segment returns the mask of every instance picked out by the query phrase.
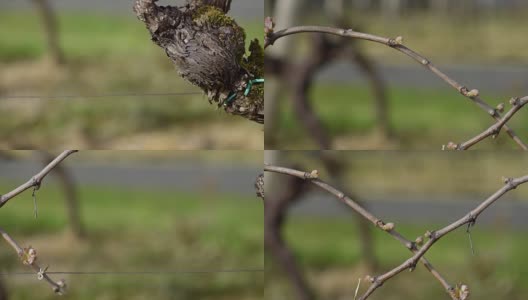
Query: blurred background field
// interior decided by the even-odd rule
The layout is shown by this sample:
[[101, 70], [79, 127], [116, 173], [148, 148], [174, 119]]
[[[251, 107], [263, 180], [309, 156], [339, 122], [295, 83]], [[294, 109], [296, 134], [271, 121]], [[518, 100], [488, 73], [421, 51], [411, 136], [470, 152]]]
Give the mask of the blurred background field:
[[[462, 153], [440, 152], [379, 152], [347, 151], [333, 154], [345, 168], [342, 180], [346, 188], [376, 216], [387, 222], [394, 222], [400, 233], [412, 240], [430, 230], [438, 229], [460, 218], [502, 186], [501, 177], [518, 177], [526, 175], [526, 158], [511, 152], [472, 152]], [[368, 275], [378, 275], [398, 265], [412, 255], [401, 244], [385, 233], [369, 225], [373, 251], [377, 267], [371, 269], [362, 251], [364, 239], [360, 238], [356, 213], [333, 197], [315, 188], [311, 188], [292, 206], [282, 232], [299, 263], [301, 269], [317, 299], [353, 299], [358, 280]], [[469, 286], [472, 299], [525, 299], [528, 294], [528, 264], [524, 254], [528, 246], [524, 238], [528, 227], [527, 186], [520, 186], [499, 200], [480, 216], [471, 232], [476, 255], [472, 255], [465, 226], [439, 241], [426, 256], [437, 269], [453, 285], [463, 283]], [[384, 284], [371, 298], [396, 300], [405, 299], [449, 299], [440, 285], [420, 264], [413, 273], [405, 272]], [[273, 255], [266, 250], [266, 299], [298, 299], [288, 277]], [[319, 163], [316, 152], [309, 154], [296, 151], [282, 152], [281, 164], [307, 170], [318, 169], [321, 179], [332, 182], [328, 173]], [[359, 291], [366, 291], [367, 285], [363, 280]], [[282, 174], [278, 179], [284, 182]], [[269, 200], [273, 199], [268, 191]]]
[[[424, 55], [454, 79], [470, 88], [479, 89], [481, 96], [493, 106], [503, 103], [507, 104], [510, 98], [528, 94], [528, 58], [524, 49], [526, 45], [528, 6], [525, 1], [452, 1], [448, 0], [432, 1], [318, 1], [300, 0], [299, 11], [294, 18], [293, 25], [324, 25], [338, 27], [343, 26], [385, 37], [402, 36], [406, 45]], [[388, 120], [392, 133], [387, 136], [380, 128], [375, 112], [374, 96], [371, 91], [368, 80], [354, 61], [342, 55], [318, 71], [309, 90], [310, 102], [333, 141], [333, 148], [341, 149], [439, 149], [450, 141], [460, 142], [478, 133], [491, 125], [493, 120], [472, 103], [427, 70], [403, 54], [379, 44], [359, 40], [356, 47], [372, 61], [386, 86]], [[314, 149], [318, 146], [302, 128], [294, 113], [291, 89], [284, 89], [279, 98], [281, 113], [274, 120], [278, 125], [266, 133], [266, 137], [277, 142], [271, 149]], [[313, 34], [303, 34], [284, 38], [291, 39], [292, 46], [285, 59], [289, 62], [301, 63], [312, 54], [311, 45]], [[515, 149], [515, 145], [505, 137], [477, 145], [481, 149]], [[510, 124], [524, 140], [528, 135], [523, 129], [528, 125], [525, 111], [521, 112]], [[274, 16], [272, 1], [267, 1], [267, 15]], [[344, 6], [337, 18], [331, 7], [338, 7], [341, 2]], [[296, 74], [290, 74], [292, 81]], [[281, 20], [277, 20], [279, 30]]]
[[[0, 108], [4, 116], [0, 121], [1, 147], [6, 148], [59, 148], [63, 146], [74, 145], [79, 148], [159, 149], [163, 148], [176, 149], [216, 148], [225, 149], [262, 149], [263, 137], [261, 126], [230, 116], [210, 105], [199, 89], [181, 79], [161, 48], [153, 44], [143, 24], [137, 20], [132, 10], [133, 1], [123, 0], [107, 2], [103, 1], [71, 1], [49, 0], [57, 19], [58, 43], [64, 55], [64, 64], [56, 64], [50, 56], [41, 16], [32, 1], [1, 2], [0, 10]], [[251, 39], [262, 38], [260, 21], [264, 5], [258, 1], [233, 2], [232, 14], [246, 30], [248, 44]], [[182, 95], [157, 95], [89, 98], [90, 95], [166, 94], [164, 93], [194, 93]], [[8, 98], [10, 96], [42, 96], [50, 99]], [[53, 97], [57, 95], [79, 95], [75, 98]], [[181, 4], [182, 1], [164, 1], [163, 4]]]
[[[86, 233], [84, 239], [75, 236], [68, 221], [63, 188], [52, 172], [37, 192], [38, 218], [34, 218], [31, 190], [15, 198], [0, 210], [1, 227], [23, 246], [32, 246], [37, 250], [41, 264], [50, 266], [49, 271], [103, 271], [107, 272], [232, 270], [241, 269], [262, 270], [264, 265], [262, 201], [255, 196], [253, 182], [261, 167], [262, 152], [218, 153], [216, 158], [204, 152], [186, 155], [152, 152], [114, 152], [90, 151], [73, 154], [64, 165], [74, 180], [80, 207], [80, 218]], [[179, 274], [77, 275], [52, 275], [67, 280], [68, 292], [65, 299], [262, 299], [264, 272], [248, 272]], [[0, 160], [0, 188], [4, 193], [23, 183], [43, 167], [36, 152], [17, 152], [13, 158]], [[0, 276], [9, 293], [10, 299], [56, 299], [50, 287], [32, 275]], [[0, 249], [0, 272], [24, 272], [30, 270], [22, 265], [13, 250], [2, 241]]]

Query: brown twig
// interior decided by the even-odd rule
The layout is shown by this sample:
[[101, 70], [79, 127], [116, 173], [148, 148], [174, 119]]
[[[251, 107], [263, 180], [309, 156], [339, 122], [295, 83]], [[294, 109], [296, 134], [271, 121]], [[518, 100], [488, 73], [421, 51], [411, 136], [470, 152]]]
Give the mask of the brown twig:
[[58, 156], [52, 161], [42, 170], [25, 183], [14, 189], [6, 194], [0, 196], [0, 208], [4, 206], [9, 200], [25, 191], [26, 190], [34, 187], [38, 189], [40, 186], [44, 178], [60, 163], [70, 155], [78, 151], [79, 150], [65, 150]]
[[425, 253], [431, 248], [434, 243], [447, 234], [466, 224], [474, 224], [479, 215], [486, 209], [505, 194], [511, 190], [524, 183], [528, 182], [528, 175], [517, 178], [503, 178], [504, 186], [498, 190], [479, 205], [464, 216], [452, 223], [436, 231], [427, 231], [425, 235], [429, 240], [420, 248], [416, 242], [411, 242], [405, 238], [394, 229], [395, 225], [392, 223], [386, 223], [369, 212], [347, 196], [342, 192], [318, 178], [318, 171], [304, 172], [288, 168], [273, 166], [265, 166], [264, 170], [270, 172], [285, 174], [310, 181], [310, 182], [335, 196], [377, 227], [387, 232], [403, 244], [415, 254], [398, 266], [381, 275], [373, 277], [369, 277], [371, 284], [367, 291], [358, 300], [366, 300], [375, 290], [381, 286], [388, 280], [407, 269], [413, 270], [420, 259], [429, 271], [439, 280], [453, 300], [458, 298], [453, 288], [447, 282], [431, 265], [424, 257]]
[[445, 235], [466, 224], [474, 224], [478, 216], [487, 208], [507, 192], [528, 181], [528, 175], [518, 178], [504, 178], [504, 186], [498, 190], [479, 205], [464, 216], [456, 221], [438, 230], [430, 232], [426, 232], [426, 235], [429, 239], [413, 256], [398, 266], [387, 272], [379, 276], [371, 278], [371, 286], [359, 300], [364, 300], [386, 281], [407, 269], [413, 269], [417, 262], [432, 246], [436, 242]]
[[[464, 96], [471, 100], [498, 122], [502, 119], [499, 112], [479, 97], [479, 91], [475, 89], [470, 90], [453, 79], [441, 71], [427, 58], [415, 51], [403, 45], [403, 41], [402, 37], [390, 38], [382, 37], [370, 34], [358, 32], [351, 29], [342, 29], [330, 27], [318, 26], [301, 26], [293, 27], [277, 31], [273, 31], [273, 25], [266, 25], [265, 48], [273, 44], [277, 40], [283, 37], [295, 34], [312, 32], [323, 33], [352, 38], [365, 40], [383, 44], [405, 54], [429, 70], [438, 77], [458, 91]], [[503, 126], [508, 134], [519, 146], [522, 150], [528, 150], [528, 146], [521, 140], [511, 128], [504, 124]]]
[[[64, 294], [66, 286], [64, 280], [54, 281], [46, 272], [47, 267], [43, 269], [36, 263], [37, 257], [36, 250], [31, 247], [25, 248], [20, 247], [16, 241], [3, 230], [0, 227], [0, 233], [5, 240], [17, 253], [24, 264], [30, 266], [37, 274], [39, 280], [45, 279], [52, 287], [54, 291], [59, 294]], [[25, 183], [14, 189], [10, 192], [4, 195], [0, 196], [0, 208], [11, 199], [25, 191], [33, 187], [33, 188], [38, 189], [41, 185], [44, 178], [65, 159], [70, 155], [78, 151], [76, 150], [65, 150], [47, 165], [38, 173]]]
[[473, 146], [479, 142], [491, 136], [495, 137], [499, 134], [501, 130], [508, 121], [528, 102], [528, 96], [521, 98], [512, 98], [510, 101], [512, 108], [497, 122], [478, 135], [472, 138], [467, 141], [460, 144], [448, 143], [447, 148], [450, 150], [466, 150]]
[[[344, 180], [345, 176], [344, 171], [344, 165], [339, 161], [340, 153], [333, 151], [318, 151], [316, 152], [312, 152], [313, 156], [320, 160], [326, 171], [329, 177], [329, 179], [335, 186], [346, 194], [355, 199], [355, 202], [362, 206], [366, 205], [358, 196], [353, 194], [345, 187]], [[376, 270], [378, 267], [378, 263], [373, 250], [374, 244], [368, 220], [361, 218], [355, 218], [361, 248], [360, 251], [361, 256], [368, 270]]]
[[[367, 220], [374, 224], [377, 227], [390, 234], [394, 238], [404, 245], [407, 249], [414, 253], [418, 253], [418, 248], [416, 242], [413, 242], [403, 236], [395, 229], [393, 223], [386, 223], [373, 215], [353, 200], [344, 194], [344, 193], [318, 178], [318, 171], [306, 172], [300, 171], [288, 168], [266, 165], [264, 171], [284, 174], [307, 180], [338, 198], [342, 202], [349, 206]], [[447, 280], [442, 276], [426, 258], [422, 256], [420, 259], [423, 264], [430, 273], [438, 280], [445, 290], [453, 300], [457, 300], [453, 286], [449, 284]]]
[[47, 267], [43, 269], [36, 261], [37, 257], [36, 250], [31, 247], [25, 248], [20, 247], [17, 242], [4, 231], [0, 227], [0, 233], [6, 241], [17, 253], [23, 264], [30, 266], [36, 273], [38, 277], [36, 277], [40, 280], [44, 279], [51, 285], [54, 292], [61, 295], [65, 293], [66, 284], [64, 280], [54, 281], [46, 272]]

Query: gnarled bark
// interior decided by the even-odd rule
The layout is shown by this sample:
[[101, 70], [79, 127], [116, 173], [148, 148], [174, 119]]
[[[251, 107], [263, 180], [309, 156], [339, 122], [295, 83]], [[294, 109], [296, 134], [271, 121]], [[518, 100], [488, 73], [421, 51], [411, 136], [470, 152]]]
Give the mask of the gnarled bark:
[[137, 17], [145, 23], [152, 37], [152, 41], [165, 50], [166, 54], [177, 67], [180, 75], [207, 93], [210, 102], [216, 104], [230, 114], [239, 115], [256, 122], [260, 123], [264, 122], [263, 84], [252, 83], [253, 79], [263, 79], [263, 50], [256, 39], [252, 41], [249, 49], [250, 55], [245, 58], [245, 31], [232, 18], [225, 15], [230, 8], [231, 0], [190, 0], [184, 7], [164, 6], [156, 5], [157, 0], [136, 0], [134, 7]]

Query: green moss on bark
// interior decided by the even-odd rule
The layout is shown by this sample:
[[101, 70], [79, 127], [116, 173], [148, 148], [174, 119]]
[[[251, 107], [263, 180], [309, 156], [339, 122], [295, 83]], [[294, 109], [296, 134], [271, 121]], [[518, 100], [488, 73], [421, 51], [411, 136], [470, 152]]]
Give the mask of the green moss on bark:
[[217, 27], [226, 26], [231, 27], [238, 26], [233, 18], [230, 17], [223, 12], [219, 9], [213, 6], [206, 5], [198, 8], [199, 9], [194, 10], [193, 15], [193, 20], [198, 24], [210, 24]]
[[[249, 49], [250, 55], [241, 62], [241, 65], [252, 75], [253, 79], [264, 78], [264, 52], [262, 47], [259, 43], [258, 39], [254, 39], [250, 44]], [[264, 98], [264, 84], [254, 84], [248, 98], [252, 99], [256, 102], [258, 106], [261, 106]]]
[[258, 38], [251, 41], [249, 48], [250, 55], [242, 61], [241, 65], [253, 75], [257, 78], [263, 78], [264, 72], [264, 52], [262, 47], [259, 43]]
[[[205, 26], [214, 28], [228, 27], [236, 31], [229, 43], [240, 43], [242, 40], [245, 44], [246, 35], [245, 30], [237, 24], [235, 20], [227, 15], [218, 8], [211, 6], [203, 6], [193, 11], [193, 22], [199, 26]], [[244, 86], [239, 86], [238, 95], [231, 105], [224, 109], [231, 113], [243, 114], [250, 111], [254, 112], [263, 111], [264, 93], [264, 84], [254, 84], [251, 89], [250, 93], [246, 96], [243, 95]], [[249, 51], [249, 55], [245, 57], [245, 48], [237, 54], [240, 65], [247, 73], [247, 81], [259, 78], [263, 78], [264, 74], [264, 53], [263, 48], [259, 43], [258, 38], [250, 42]]]

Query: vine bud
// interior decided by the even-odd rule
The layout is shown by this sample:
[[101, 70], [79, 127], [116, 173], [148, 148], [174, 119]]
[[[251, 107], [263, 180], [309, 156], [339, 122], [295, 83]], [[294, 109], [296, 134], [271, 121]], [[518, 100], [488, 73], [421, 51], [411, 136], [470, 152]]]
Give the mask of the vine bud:
[[467, 93], [468, 98], [469, 97], [475, 97], [479, 96], [479, 90], [475, 89], [473, 89], [471, 90]]
[[504, 103], [499, 103], [496, 108], [496, 109], [499, 113], [503, 113], [504, 111], [504, 107], [505, 107]]
[[455, 294], [459, 300], [465, 300], [469, 299], [469, 294], [470, 294], [468, 286], [463, 284], [457, 284], [455, 288]]
[[457, 144], [453, 142], [449, 142], [446, 147], [448, 151], [449, 150], [457, 150], [458, 148], [458, 144]]
[[395, 226], [394, 223], [387, 223], [383, 225], [382, 228], [385, 231], [391, 231], [393, 230]]
[[514, 106], [518, 105], [519, 101], [519, 98], [514, 97], [510, 99], [509, 103], [513, 106]]
[[275, 25], [272, 18], [268, 16], [268, 17], [265, 18], [265, 23], [264, 21], [265, 28], [264, 26], [264, 31], [266, 35], [271, 34], [273, 33]]
[[35, 249], [30, 246], [28, 248], [24, 248], [21, 257], [23, 264], [28, 265], [33, 265], [37, 258], [37, 253]]

